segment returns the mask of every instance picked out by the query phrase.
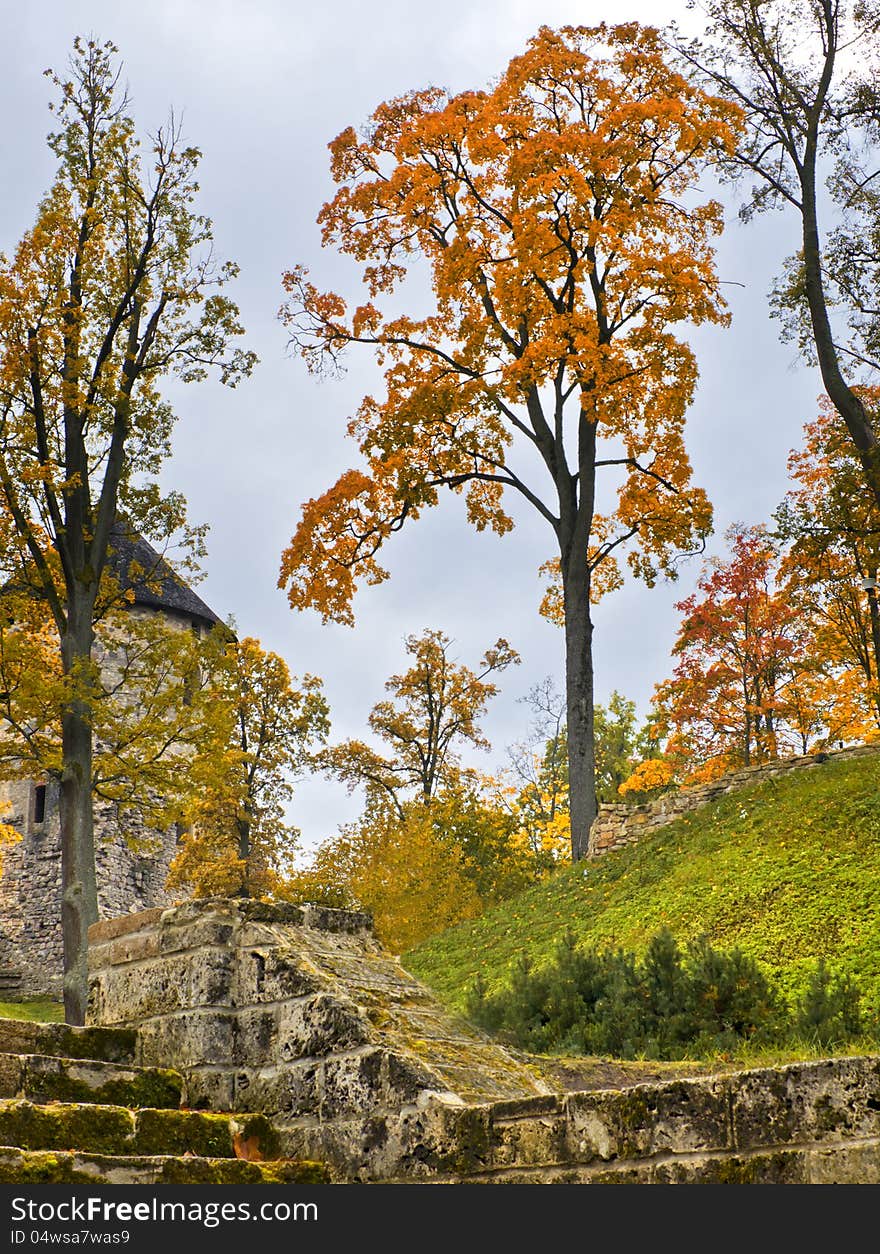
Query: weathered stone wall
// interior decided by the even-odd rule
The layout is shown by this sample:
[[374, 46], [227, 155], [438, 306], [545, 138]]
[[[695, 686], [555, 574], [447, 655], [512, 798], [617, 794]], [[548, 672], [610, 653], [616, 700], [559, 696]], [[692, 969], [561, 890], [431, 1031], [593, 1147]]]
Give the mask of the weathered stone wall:
[[[59, 793], [58, 782], [48, 781], [44, 821], [35, 823], [35, 781], [25, 780], [0, 784], [0, 816], [20, 830], [23, 839], [4, 851], [3, 872], [0, 878], [0, 992], [13, 996], [60, 995], [62, 975], [61, 892]], [[172, 903], [165, 886], [170, 864], [176, 850], [176, 833], [173, 828], [163, 832], [146, 826], [137, 815], [130, 815], [121, 823], [115, 806], [95, 804], [96, 867], [100, 917], [109, 918]], [[120, 683], [122, 654], [97, 647], [104, 683], [111, 687]], [[190, 619], [172, 612], [162, 612], [165, 623], [175, 630], [191, 630]], [[128, 612], [135, 617], [151, 617], [153, 612], [136, 607]]]
[[375, 941], [368, 915], [313, 906], [276, 905], [218, 897], [97, 924], [90, 931], [89, 1022], [96, 1025], [138, 1024], [138, 1062], [147, 1065], [173, 1065], [187, 1074], [187, 1105], [270, 1112], [285, 1122], [304, 1117], [325, 1120], [400, 1106], [424, 1091], [454, 1093], [457, 1100], [514, 1099], [549, 1091], [544, 1083], [487, 1038], [451, 1015]]
[[819, 768], [824, 762], [863, 756], [880, 756], [880, 744], [774, 760], [767, 763], [744, 768], [721, 777], [709, 783], [669, 792], [652, 802], [636, 806], [621, 804], [602, 804], [590, 832], [588, 856], [594, 857], [639, 841], [646, 834], [672, 822], [683, 814], [700, 808], [726, 794], [793, 771]]
[[275, 906], [215, 899], [96, 925], [91, 934], [90, 1023], [137, 1027], [136, 1062], [174, 1067], [183, 1073], [185, 1104], [266, 1113], [273, 1119], [283, 1155], [328, 1163], [339, 1180], [632, 1183], [880, 1183], [880, 1057], [836, 1059], [604, 1091], [552, 1094], [525, 1063], [450, 1015], [373, 940], [366, 916], [308, 906]]
[[[3, 816], [23, 833], [20, 841], [4, 850], [3, 871], [0, 881], [0, 973], [7, 996], [60, 995], [62, 972], [61, 900], [61, 840], [56, 785], [49, 784], [45, 820], [41, 825], [32, 822], [34, 786], [29, 780], [0, 786], [0, 797], [8, 801], [11, 812]], [[122, 837], [114, 806], [97, 806], [95, 815], [97, 883], [101, 918], [109, 918], [172, 902], [165, 888], [169, 865], [177, 847], [174, 829], [163, 834], [149, 830], [129, 818]]]

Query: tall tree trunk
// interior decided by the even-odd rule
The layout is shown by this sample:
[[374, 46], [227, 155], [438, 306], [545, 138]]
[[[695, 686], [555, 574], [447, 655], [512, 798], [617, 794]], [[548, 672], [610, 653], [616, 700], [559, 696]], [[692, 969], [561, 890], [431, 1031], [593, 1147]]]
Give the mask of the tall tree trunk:
[[803, 253], [805, 288], [819, 367], [825, 389], [832, 403], [848, 429], [864, 472], [867, 484], [876, 504], [880, 507], [880, 441], [863, 402], [844, 379], [831, 325], [823, 280], [816, 193], [816, 141], [812, 137], [805, 150], [804, 170], [801, 176], [802, 200]]
[[62, 643], [62, 657], [65, 675], [74, 677], [77, 691], [62, 713], [62, 773], [60, 799], [62, 892], [63, 990], [66, 1023], [77, 1025], [85, 1023], [88, 988], [88, 927], [98, 919], [92, 798], [92, 736], [88, 702], [80, 688], [91, 662], [92, 630], [90, 609], [80, 606], [72, 609], [67, 633]]
[[567, 732], [572, 861], [579, 861], [587, 855], [589, 846], [589, 833], [597, 812], [594, 737], [594, 694], [592, 648], [593, 627], [590, 615], [589, 577], [585, 550], [568, 563], [563, 562], [563, 586], [565, 623]]
[[244, 898], [251, 897], [250, 884], [251, 854], [251, 821], [249, 817], [237, 819], [238, 839], [238, 852], [239, 858], [244, 864], [241, 886], [237, 895]]
[[[874, 702], [875, 708], [880, 716], [880, 608], [876, 589], [871, 587], [866, 589], [869, 606], [874, 662], [874, 675], [875, 685]], [[869, 683], [872, 681], [869, 673]]]

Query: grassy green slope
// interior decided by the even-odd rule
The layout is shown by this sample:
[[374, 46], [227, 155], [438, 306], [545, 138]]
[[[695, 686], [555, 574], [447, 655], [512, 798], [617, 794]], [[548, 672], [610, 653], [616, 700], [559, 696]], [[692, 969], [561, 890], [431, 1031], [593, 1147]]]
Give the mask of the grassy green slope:
[[854, 975], [871, 1006], [880, 1006], [880, 762], [872, 757], [828, 762], [732, 794], [647, 836], [635, 846], [557, 872], [554, 877], [471, 922], [434, 937], [402, 957], [405, 967], [434, 988], [448, 1003], [461, 1009], [476, 974], [481, 972], [490, 990], [505, 982], [512, 963], [526, 953], [539, 965], [551, 957], [558, 938], [569, 929], [585, 944], [639, 950], [665, 925], [681, 943], [704, 933], [717, 948], [740, 948], [770, 972], [789, 995], [801, 991], [805, 971], [822, 955], [831, 967]]
[[0, 1018], [23, 1020], [30, 1020], [40, 1022], [63, 1022], [64, 1018], [63, 1007], [60, 1003], [43, 999], [18, 1002], [0, 1002]]

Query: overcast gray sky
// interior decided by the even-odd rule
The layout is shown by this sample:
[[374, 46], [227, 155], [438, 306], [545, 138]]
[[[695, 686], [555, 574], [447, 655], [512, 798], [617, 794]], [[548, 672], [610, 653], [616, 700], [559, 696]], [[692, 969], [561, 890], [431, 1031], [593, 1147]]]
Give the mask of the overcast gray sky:
[[[548, 673], [561, 680], [562, 634], [538, 617], [537, 566], [554, 553], [547, 525], [515, 508], [518, 527], [504, 539], [474, 533], [466, 524], [461, 500], [453, 497], [393, 540], [385, 555], [392, 580], [358, 594], [356, 630], [323, 625], [314, 613], [293, 613], [276, 585], [281, 550], [292, 535], [301, 502], [324, 491], [355, 460], [356, 448], [343, 437], [345, 419], [380, 377], [367, 352], [352, 355], [343, 380], [318, 382], [288, 353], [278, 319], [282, 271], [297, 262], [308, 265], [318, 286], [351, 291], [352, 270], [320, 246], [315, 217], [331, 191], [326, 144], [347, 125], [361, 125], [381, 100], [432, 83], [455, 90], [486, 85], [542, 24], [593, 23], [609, 17], [608, 6], [589, 0], [448, 0], [438, 6], [391, 0], [321, 4], [296, 0], [55, 0], [18, 5], [6, 0], [3, 7], [5, 55], [0, 87], [3, 168], [0, 249], [13, 248], [52, 177], [52, 158], [45, 145], [51, 89], [41, 71], [64, 66], [76, 33], [112, 40], [120, 47], [136, 119], [143, 132], [161, 124], [171, 106], [183, 118], [186, 137], [203, 150], [201, 209], [214, 219], [218, 254], [242, 265], [235, 295], [261, 366], [234, 392], [210, 382], [172, 392], [180, 419], [168, 481], [187, 495], [193, 520], [209, 522], [207, 577], [198, 590], [215, 611], [284, 656], [294, 672], [322, 675], [331, 707], [334, 739], [360, 734], [388, 675], [404, 666], [403, 637], [431, 625], [454, 637], [459, 658], [471, 664], [501, 634], [522, 654], [522, 666], [501, 676], [503, 690], [485, 724], [494, 752], [479, 761], [486, 768], [504, 760], [504, 746], [522, 736], [528, 714], [516, 701]], [[786, 456], [816, 409], [819, 379], [783, 344], [767, 310], [767, 291], [783, 255], [792, 250], [793, 223], [775, 215], [743, 228], [732, 210], [718, 256], [733, 316], [732, 328], [694, 334], [702, 378], [688, 428], [695, 481], [706, 488], [715, 507], [717, 544], [730, 521], [766, 521], [785, 491]], [[678, 583], [649, 590], [631, 581], [596, 610], [595, 658], [598, 700], [617, 688], [646, 709], [654, 683], [666, 676], [678, 618], [673, 604], [691, 590], [699, 565], [686, 565]], [[358, 801], [331, 781], [302, 783], [291, 816], [311, 844], [358, 811]], [[612, 17], [661, 23], [685, 9], [677, 0], [623, 0]]]

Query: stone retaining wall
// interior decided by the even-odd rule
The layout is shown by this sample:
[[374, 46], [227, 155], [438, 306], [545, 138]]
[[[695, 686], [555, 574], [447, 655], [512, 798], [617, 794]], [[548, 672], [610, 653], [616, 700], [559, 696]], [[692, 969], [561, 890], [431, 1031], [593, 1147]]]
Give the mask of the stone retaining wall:
[[367, 915], [307, 906], [271, 906], [249, 901], [213, 899], [97, 924], [90, 932], [90, 1023], [136, 1027], [136, 1063], [174, 1067], [183, 1074], [185, 1105], [266, 1113], [273, 1121], [282, 1155], [327, 1163], [338, 1181], [713, 1183], [880, 1183], [880, 1057], [855, 1057], [636, 1086], [630, 1089], [553, 1094], [527, 1063], [452, 1016], [374, 940]]
[[590, 832], [588, 856], [593, 857], [637, 842], [646, 834], [674, 821], [683, 814], [700, 808], [726, 794], [793, 771], [816, 768], [827, 762], [863, 756], [880, 756], [880, 744], [773, 760], [766, 763], [743, 768], [708, 783], [666, 793], [654, 801], [633, 807], [625, 804], [602, 804]]
[[574, 1093], [478, 1106], [455, 1106], [438, 1097], [420, 1107], [332, 1128], [315, 1124], [286, 1130], [286, 1153], [330, 1160], [345, 1179], [461, 1183], [880, 1183], [880, 1057], [858, 1057], [827, 1060], [614, 1090]]

